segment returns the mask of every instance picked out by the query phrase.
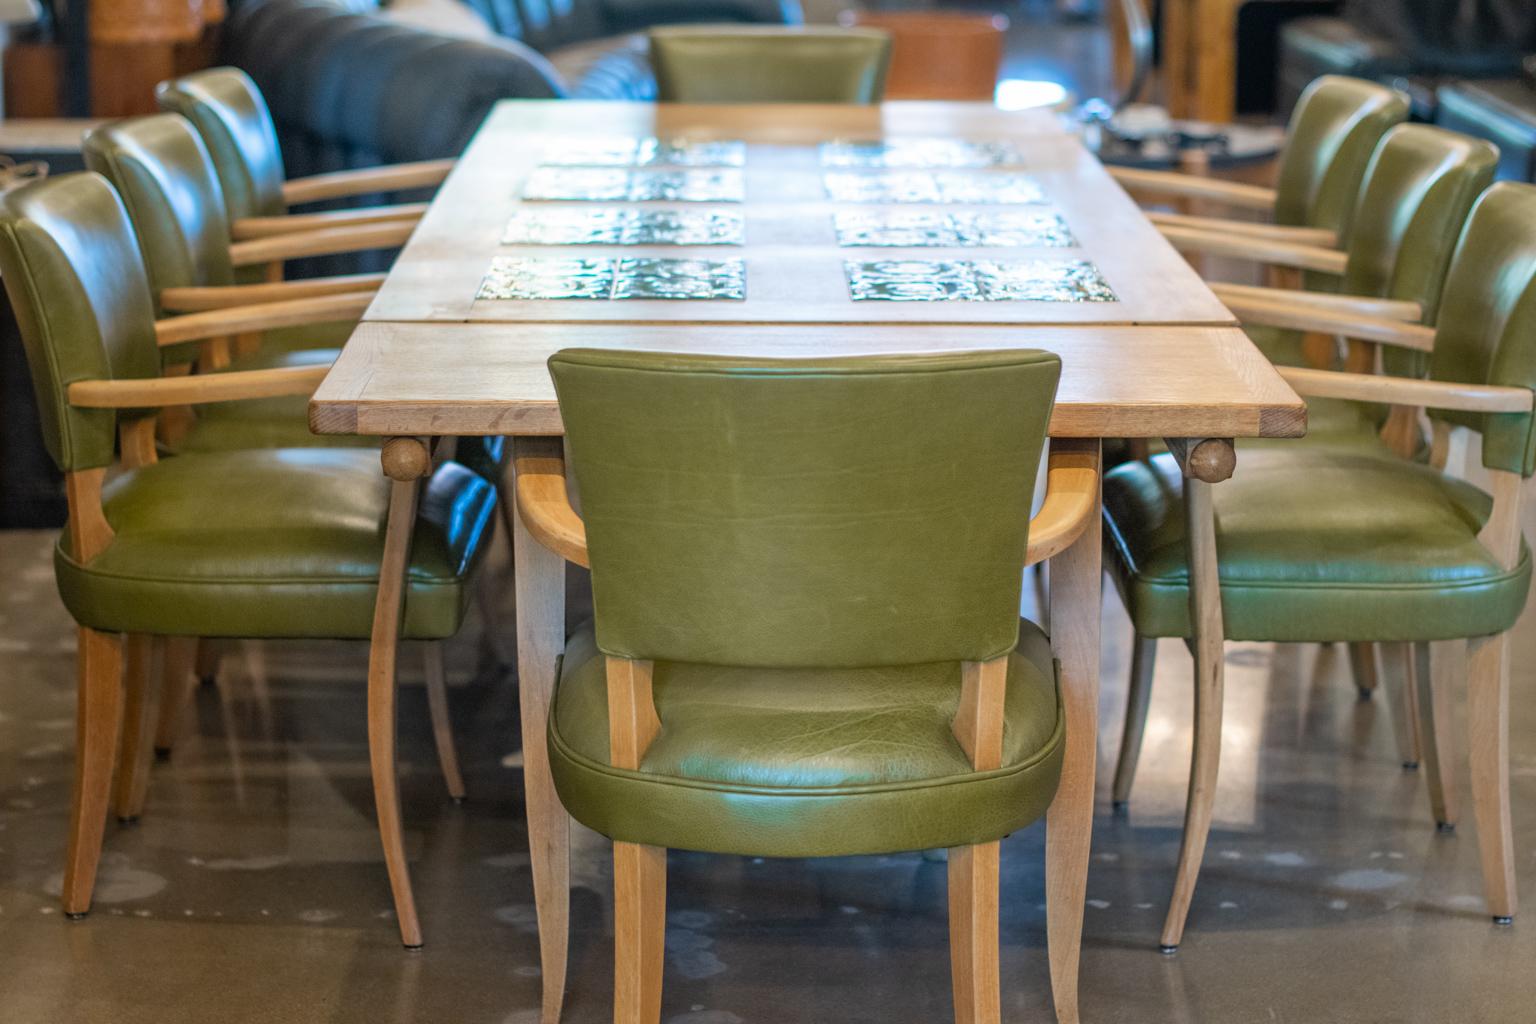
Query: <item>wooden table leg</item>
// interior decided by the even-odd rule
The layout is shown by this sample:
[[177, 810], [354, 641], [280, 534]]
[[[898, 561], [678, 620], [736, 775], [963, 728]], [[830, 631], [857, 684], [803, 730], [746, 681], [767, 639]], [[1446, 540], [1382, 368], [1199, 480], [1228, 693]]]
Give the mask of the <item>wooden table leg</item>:
[[1162, 952], [1170, 954], [1178, 950], [1211, 825], [1219, 764], [1223, 703], [1223, 650], [1225, 638], [1218, 570], [1212, 484], [1230, 477], [1235, 465], [1235, 452], [1229, 439], [1169, 439], [1168, 444], [1184, 471], [1185, 528], [1189, 563], [1189, 605], [1193, 632], [1189, 643], [1195, 662], [1195, 718], [1193, 752], [1182, 843], [1176, 871], [1174, 888], [1160, 942]]
[[557, 1024], [561, 1013], [566, 975], [569, 928], [570, 821], [556, 794], [550, 771], [546, 741], [547, 720], [554, 687], [555, 665], [565, 642], [565, 567], [563, 559], [537, 542], [529, 533], [515, 506], [514, 470], [510, 459], [503, 480], [501, 500], [513, 513], [513, 549], [519, 681], [526, 816], [540, 943], [543, 992], [541, 1024]]
[[1094, 804], [1098, 709], [1101, 600], [1101, 517], [1095, 514], [1079, 540], [1050, 561], [1050, 618], [1053, 650], [1060, 664], [1059, 684], [1065, 719], [1065, 753], [1060, 786], [1048, 812], [1046, 856], [1048, 946], [1054, 1003], [1059, 1024], [1078, 1024], [1078, 973]]

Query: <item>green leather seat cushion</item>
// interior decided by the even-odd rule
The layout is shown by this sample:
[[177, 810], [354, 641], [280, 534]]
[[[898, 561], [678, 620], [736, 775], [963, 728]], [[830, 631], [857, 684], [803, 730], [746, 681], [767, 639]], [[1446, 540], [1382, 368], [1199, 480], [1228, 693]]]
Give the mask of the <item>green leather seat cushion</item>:
[[655, 664], [653, 689], [662, 728], [636, 771], [613, 768], [609, 762], [605, 662], [589, 627], [578, 631], [565, 648], [550, 724], [550, 759], [560, 797], [576, 820], [615, 840], [710, 852], [765, 856], [824, 856], [949, 847], [996, 840], [1042, 816], [1053, 797], [1060, 774], [1063, 729], [1049, 640], [1036, 626], [1025, 622], [1008, 670], [1003, 767], [976, 773], [951, 732], [960, 689], [960, 663], [841, 669], [769, 669], [661, 662]]
[[[376, 453], [358, 449], [260, 450], [176, 456], [111, 479], [104, 490], [103, 508], [116, 537], [86, 566], [72, 556], [66, 531], [55, 552], [57, 580], [65, 605], [79, 623], [103, 631], [256, 638], [369, 638], [390, 488]], [[494, 489], [479, 476], [451, 461], [442, 465], [425, 485], [411, 552], [404, 636], [420, 639], [446, 638], [457, 632], [469, 595], [468, 578], [486, 546], [495, 505]]]
[[[1228, 639], [1287, 642], [1380, 642], [1449, 639], [1496, 634], [1511, 627], [1525, 603], [1531, 569], [1526, 548], [1514, 570], [1503, 570], [1475, 537], [1491, 511], [1491, 498], [1472, 486], [1391, 454], [1385, 447], [1323, 446], [1305, 444], [1244, 446], [1233, 479], [1213, 487], [1225, 632]], [[1190, 636], [1187, 556], [1180, 472], [1172, 457], [1164, 454], [1150, 463], [1126, 463], [1105, 475], [1104, 504], [1108, 560], [1137, 632], [1145, 637]]]

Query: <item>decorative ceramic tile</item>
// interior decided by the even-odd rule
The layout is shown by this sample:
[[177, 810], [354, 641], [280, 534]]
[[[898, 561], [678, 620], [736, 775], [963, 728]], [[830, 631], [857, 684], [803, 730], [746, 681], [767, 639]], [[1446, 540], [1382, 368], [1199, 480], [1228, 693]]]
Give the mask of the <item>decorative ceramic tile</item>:
[[851, 296], [854, 301], [878, 300], [895, 301], [940, 301], [975, 300], [979, 298], [975, 277], [968, 263], [919, 260], [885, 260], [868, 262], [846, 262], [845, 267]]
[[1008, 173], [982, 173], [947, 171], [898, 171], [885, 170], [868, 173], [829, 172], [824, 175], [824, 184], [829, 197], [835, 201], [854, 203], [955, 203], [981, 204], [1031, 204], [1045, 202], [1045, 194], [1035, 179], [1024, 175]]
[[702, 260], [637, 258], [616, 261], [613, 299], [695, 299], [740, 300], [745, 299], [745, 266], [742, 260]]
[[877, 212], [841, 211], [833, 216], [839, 246], [849, 247], [1063, 247], [1076, 245], [1076, 241], [1059, 214], [1050, 210], [1011, 212], [940, 212], [894, 210]]
[[501, 243], [509, 245], [742, 245], [744, 236], [743, 216], [733, 212], [650, 210], [627, 208], [592, 209], [534, 208], [518, 210], [508, 222]]
[[734, 202], [742, 202], [744, 198], [744, 175], [738, 169], [710, 170], [691, 170], [639, 170], [630, 173], [629, 201]]
[[542, 156], [542, 164], [548, 166], [622, 167], [661, 165], [696, 167], [740, 167], [745, 165], [746, 148], [744, 142], [720, 140], [694, 141], [683, 139], [661, 140], [653, 137], [595, 136], [572, 136], [551, 140]]
[[982, 168], [1023, 164], [1026, 158], [1022, 149], [1014, 143], [1002, 141], [969, 141], [939, 138], [901, 138], [878, 142], [840, 141], [825, 143], [819, 148], [822, 166], [845, 168]]
[[477, 294], [478, 299], [606, 299], [613, 291], [614, 274], [611, 261], [605, 259], [496, 257]]
[[1109, 302], [1118, 300], [1095, 266], [1087, 261], [956, 261], [888, 260], [865, 262], [849, 261], [844, 264], [851, 298], [855, 301], [1002, 301]]
[[609, 259], [496, 257], [481, 285], [476, 298], [497, 300], [612, 299], [745, 299], [745, 265], [743, 260]]
[[523, 197], [528, 200], [549, 201], [624, 201], [629, 198], [631, 172], [621, 168], [565, 168], [543, 167], [532, 172], [524, 186]]

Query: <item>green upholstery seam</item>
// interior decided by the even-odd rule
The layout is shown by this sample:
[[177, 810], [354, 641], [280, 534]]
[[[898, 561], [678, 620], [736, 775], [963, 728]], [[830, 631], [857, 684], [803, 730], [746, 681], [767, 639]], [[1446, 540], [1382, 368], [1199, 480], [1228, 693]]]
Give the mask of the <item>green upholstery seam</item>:
[[[379, 577], [351, 577], [249, 578], [224, 576], [214, 580], [202, 580], [197, 578], [144, 576], [107, 572], [92, 568], [76, 560], [60, 547], [56, 547], [56, 556], [80, 572], [103, 578], [143, 583], [183, 586], [209, 586], [222, 587], [242, 585], [276, 586], [283, 585], [303, 585], [312, 586], [346, 584], [377, 586]], [[456, 575], [451, 581], [421, 574], [419, 570], [408, 570], [408, 576], [413, 586], [434, 587], [452, 587], [462, 585], [464, 577]]]

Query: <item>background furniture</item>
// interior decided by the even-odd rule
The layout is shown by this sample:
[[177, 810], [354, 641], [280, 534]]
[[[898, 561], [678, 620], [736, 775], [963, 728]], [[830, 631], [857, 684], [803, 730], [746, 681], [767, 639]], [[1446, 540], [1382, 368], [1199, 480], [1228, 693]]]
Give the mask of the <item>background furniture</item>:
[[1519, 181], [1536, 181], [1536, 57], [1527, 59], [1525, 76], [1518, 78], [1465, 81], [1443, 85], [1437, 91], [1435, 122], [1449, 129], [1487, 139], [1497, 145], [1500, 151], [1499, 177]]
[[878, 103], [883, 96], [892, 43], [887, 32], [869, 29], [812, 26], [787, 29], [757, 26], [734, 28], [686, 27], [654, 28], [649, 34], [649, 54], [657, 85], [657, 98], [663, 102], [706, 103], [771, 102], [782, 103]]
[[891, 34], [891, 57], [885, 92], [889, 99], [993, 100], [1003, 57], [1009, 22], [1004, 15], [929, 10], [921, 11], [889, 11], [849, 10], [840, 19], [843, 25], [874, 28]]

